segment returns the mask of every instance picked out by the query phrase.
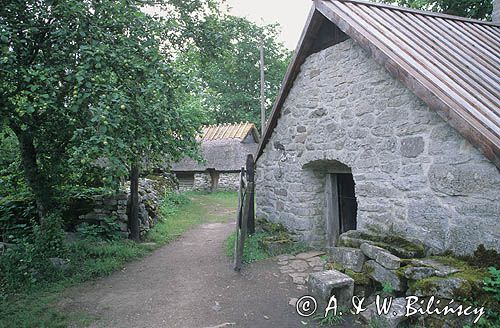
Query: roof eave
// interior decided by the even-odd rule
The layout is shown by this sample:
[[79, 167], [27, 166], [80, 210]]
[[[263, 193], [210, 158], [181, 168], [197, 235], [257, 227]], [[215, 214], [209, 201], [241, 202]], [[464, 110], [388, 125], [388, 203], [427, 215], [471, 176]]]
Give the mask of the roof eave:
[[[276, 101], [259, 145], [255, 159], [257, 161], [264, 149], [275, 127], [284, 103], [303, 62], [311, 54], [312, 42], [321, 22], [321, 17], [325, 17], [372, 55], [377, 62], [388, 70], [391, 75], [399, 80], [410, 90], [435, 111], [464, 137], [476, 147], [482, 151], [485, 156], [500, 169], [500, 145], [492, 141], [497, 139], [488, 129], [474, 125], [474, 120], [469, 117], [467, 113], [460, 113], [454, 110], [453, 105], [437, 96], [430, 90], [403, 68], [386, 53], [374, 44], [366, 37], [354, 28], [350, 24], [319, 0], [315, 0], [292, 61], [289, 66]], [[338, 0], [344, 2], [367, 3], [362, 1]], [[448, 18], [449, 15], [435, 14], [434, 16]], [[485, 23], [486, 22], [464, 19], [460, 20]], [[404, 9], [411, 12], [415, 10]], [[375, 5], [386, 7], [386, 5]]]

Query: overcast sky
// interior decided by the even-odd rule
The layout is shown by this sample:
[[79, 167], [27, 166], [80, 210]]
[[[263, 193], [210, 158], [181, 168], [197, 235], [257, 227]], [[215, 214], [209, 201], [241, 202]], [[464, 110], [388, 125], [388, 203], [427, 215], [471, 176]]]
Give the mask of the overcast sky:
[[236, 16], [244, 17], [260, 25], [263, 23], [268, 24], [278, 22], [281, 26], [281, 32], [280, 39], [289, 50], [295, 49], [311, 7], [313, 2], [310, 0], [226, 0], [226, 3], [233, 9], [229, 12]]

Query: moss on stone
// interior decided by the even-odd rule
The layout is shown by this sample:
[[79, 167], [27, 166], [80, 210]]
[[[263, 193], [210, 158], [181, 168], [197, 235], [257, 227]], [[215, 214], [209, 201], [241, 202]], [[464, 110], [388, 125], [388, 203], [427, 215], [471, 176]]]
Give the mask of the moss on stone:
[[359, 272], [355, 272], [350, 269], [343, 267], [341, 264], [333, 262], [329, 262], [325, 264], [325, 269], [328, 270], [336, 270], [345, 274], [353, 279], [355, 285], [361, 285], [365, 286], [370, 284], [370, 278], [366, 273], [362, 272], [358, 273]]
[[352, 271], [353, 270], [347, 269], [345, 270], [345, 274], [352, 278], [354, 280], [354, 284], [357, 285], [361, 285], [365, 286], [370, 284], [371, 280], [369, 276], [365, 273], [361, 272], [360, 273]]
[[357, 248], [363, 241], [368, 242], [373, 245], [383, 248], [398, 256], [403, 258], [414, 257], [421, 257], [425, 256], [425, 251], [424, 246], [410, 241], [400, 236], [395, 235], [375, 234], [358, 231], [356, 233], [351, 235], [346, 238], [342, 238], [338, 246], [353, 247]]
[[441, 280], [444, 278], [434, 277], [429, 277], [427, 278], [422, 279], [415, 281], [413, 280], [408, 283], [410, 292], [413, 293], [417, 290], [421, 291], [425, 294], [433, 294], [437, 287], [437, 285], [436, 281]]
[[464, 279], [472, 283], [477, 283], [482, 284], [484, 278], [488, 276], [488, 272], [486, 268], [482, 268], [471, 265], [465, 261], [459, 259], [451, 256], [432, 256], [430, 258], [443, 264], [454, 267], [461, 271], [450, 275], [450, 277], [455, 277]]

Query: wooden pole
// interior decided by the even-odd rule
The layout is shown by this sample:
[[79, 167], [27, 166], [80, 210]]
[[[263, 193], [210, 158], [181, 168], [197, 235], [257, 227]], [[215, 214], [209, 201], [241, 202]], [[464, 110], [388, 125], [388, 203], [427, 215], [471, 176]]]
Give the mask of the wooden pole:
[[[254, 189], [248, 191], [248, 197], [250, 198], [247, 224], [248, 234], [255, 234], [255, 224], [254, 201]], [[254, 162], [252, 154], [247, 154], [246, 166], [247, 182], [253, 186], [254, 182]]]
[[263, 136], [266, 123], [265, 110], [265, 83], [264, 62], [264, 40], [262, 37], [260, 47], [260, 66], [261, 88], [261, 136], [262, 134]]

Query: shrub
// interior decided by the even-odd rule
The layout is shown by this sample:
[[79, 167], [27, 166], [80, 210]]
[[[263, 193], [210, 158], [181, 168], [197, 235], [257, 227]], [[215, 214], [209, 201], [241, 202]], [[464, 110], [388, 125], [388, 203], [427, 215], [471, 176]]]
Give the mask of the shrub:
[[82, 223], [77, 227], [77, 231], [80, 236], [84, 239], [99, 240], [108, 240], [106, 241], [116, 240], [120, 238], [120, 226], [115, 219], [107, 217], [99, 221], [99, 224]]
[[27, 237], [17, 240], [17, 244], [6, 251], [4, 255], [0, 257], [0, 278], [2, 281], [3, 288], [14, 290], [28, 286], [40, 280], [53, 280], [59, 278], [61, 273], [54, 269], [49, 259], [53, 257], [65, 257], [67, 254], [67, 249], [64, 242], [64, 233], [62, 227], [62, 220], [59, 213], [53, 213], [46, 216], [43, 221], [42, 225], [34, 223], [33, 225], [32, 234]]

